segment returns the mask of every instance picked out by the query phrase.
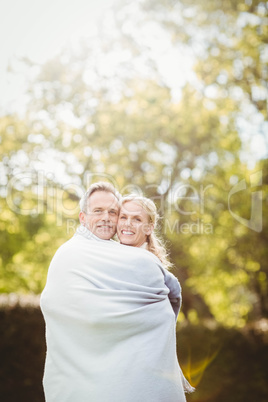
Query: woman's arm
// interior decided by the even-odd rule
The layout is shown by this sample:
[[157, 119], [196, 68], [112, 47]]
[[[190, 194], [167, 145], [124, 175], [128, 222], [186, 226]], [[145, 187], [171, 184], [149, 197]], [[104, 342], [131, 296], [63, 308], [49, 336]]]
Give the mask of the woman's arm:
[[180, 284], [178, 280], [172, 273], [165, 269], [163, 269], [163, 272], [166, 286], [168, 287], [170, 291], [169, 295], [169, 299], [175, 314], [176, 318], [177, 319], [181, 306], [181, 288]]

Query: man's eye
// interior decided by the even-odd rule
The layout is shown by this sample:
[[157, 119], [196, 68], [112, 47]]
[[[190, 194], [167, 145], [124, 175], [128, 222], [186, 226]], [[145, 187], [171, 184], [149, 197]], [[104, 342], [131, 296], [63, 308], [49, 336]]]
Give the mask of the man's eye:
[[141, 219], [139, 218], [135, 218], [136, 221], [141, 222]]
[[115, 216], [117, 215], [117, 212], [115, 211], [110, 211], [110, 213], [109, 211], [110, 215]]
[[121, 216], [120, 219], [123, 220], [121, 219], [126, 219], [126, 217], [125, 216]]
[[95, 209], [94, 212], [97, 213], [101, 213], [103, 211], [100, 209]]

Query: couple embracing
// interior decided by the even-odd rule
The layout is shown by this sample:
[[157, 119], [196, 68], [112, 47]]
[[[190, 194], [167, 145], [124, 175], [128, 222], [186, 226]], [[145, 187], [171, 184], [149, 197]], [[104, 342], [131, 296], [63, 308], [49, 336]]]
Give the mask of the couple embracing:
[[[81, 199], [79, 219], [81, 224], [73, 237], [58, 249], [50, 264], [46, 285], [41, 297], [41, 308], [46, 324], [47, 351], [43, 384], [47, 402], [186, 402], [184, 391], [192, 392], [192, 388], [182, 374], [176, 355], [176, 320], [181, 304], [181, 287], [176, 277], [167, 270], [168, 262], [165, 249], [155, 234], [155, 228], [157, 221], [157, 211], [154, 203], [149, 199], [133, 195], [122, 198], [110, 183], [100, 182], [92, 185]], [[110, 240], [117, 233], [119, 241]]]

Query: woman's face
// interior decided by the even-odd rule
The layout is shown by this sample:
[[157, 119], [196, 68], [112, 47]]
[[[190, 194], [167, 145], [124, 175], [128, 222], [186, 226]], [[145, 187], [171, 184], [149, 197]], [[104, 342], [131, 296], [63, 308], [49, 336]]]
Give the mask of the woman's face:
[[153, 224], [149, 222], [149, 217], [147, 213], [143, 208], [143, 207], [134, 201], [126, 201], [122, 206], [120, 211], [119, 218], [117, 226], [117, 233], [120, 243], [136, 247], [140, 247], [146, 240], [148, 235], [152, 233], [153, 229]]

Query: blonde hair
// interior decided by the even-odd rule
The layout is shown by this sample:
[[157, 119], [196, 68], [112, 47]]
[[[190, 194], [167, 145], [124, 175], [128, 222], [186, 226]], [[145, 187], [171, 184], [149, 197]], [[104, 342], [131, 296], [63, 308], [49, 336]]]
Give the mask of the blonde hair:
[[162, 263], [165, 268], [169, 269], [172, 265], [168, 259], [168, 254], [163, 242], [157, 235], [155, 231], [159, 218], [159, 213], [158, 215], [156, 206], [154, 202], [148, 198], [144, 197], [134, 194], [130, 194], [121, 198], [121, 206], [126, 203], [132, 201], [138, 204], [144, 209], [147, 214], [149, 219], [149, 223], [153, 224], [154, 228], [151, 234], [147, 235], [148, 250], [157, 256]]
[[86, 212], [87, 206], [87, 202], [90, 196], [95, 192], [100, 191], [108, 192], [112, 193], [120, 202], [121, 197], [120, 193], [115, 189], [113, 185], [108, 182], [104, 182], [100, 181], [100, 182], [93, 183], [88, 189], [81, 199], [79, 204], [80, 206], [80, 210], [84, 212]]

